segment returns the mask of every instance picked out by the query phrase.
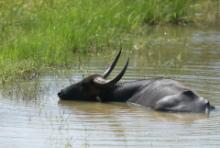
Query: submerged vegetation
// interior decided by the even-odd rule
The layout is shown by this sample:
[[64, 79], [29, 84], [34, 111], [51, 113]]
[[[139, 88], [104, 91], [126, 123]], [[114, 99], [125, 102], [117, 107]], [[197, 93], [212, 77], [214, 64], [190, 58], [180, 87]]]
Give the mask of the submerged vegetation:
[[[194, 15], [198, 10], [201, 11], [201, 6], [198, 6], [197, 1], [185, 0], [133, 0], [135, 1], [127, 0], [71, 0], [34, 0], [30, 1], [24, 0], [2, 0], [0, 3], [0, 78], [4, 81], [16, 76], [21, 76], [25, 74], [32, 75], [38, 73], [39, 69], [50, 66], [67, 65], [73, 61], [74, 53], [89, 53], [109, 49], [127, 48], [132, 49], [132, 40], [136, 37], [129, 35], [145, 25], [166, 24], [184, 24], [191, 23], [199, 19], [195, 19]], [[199, 1], [205, 5], [207, 1]], [[212, 3], [214, 2], [209, 0], [208, 2]]]

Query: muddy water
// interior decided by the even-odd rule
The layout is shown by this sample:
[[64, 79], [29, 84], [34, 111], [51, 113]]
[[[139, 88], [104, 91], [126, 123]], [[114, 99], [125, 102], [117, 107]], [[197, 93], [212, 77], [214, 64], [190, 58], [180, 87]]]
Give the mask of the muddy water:
[[116, 53], [104, 52], [90, 56], [82, 56], [75, 58], [74, 67], [70, 70], [59, 70], [51, 72], [46, 72], [36, 80], [28, 81], [19, 81], [12, 84], [1, 86], [0, 91], [0, 147], [11, 148], [81, 148], [130, 147], [128, 148], [138, 147], [142, 148], [151, 147], [220, 147], [220, 40], [220, 31], [217, 29], [204, 29], [163, 27], [151, 29], [145, 32], [140, 32], [134, 42], [134, 50], [130, 51], [124, 50], [118, 66], [113, 74], [117, 73], [123, 65], [127, 57], [130, 56], [130, 64], [126, 74], [122, 81], [126, 81], [161, 76], [170, 77], [180, 81], [189, 86], [196, 91], [202, 96], [209, 99], [212, 104], [216, 106], [216, 110], [208, 114], [199, 114], [163, 113], [154, 111], [150, 109], [136, 106], [131, 106], [125, 103], [105, 103], [70, 101], [60, 101], [56, 95], [60, 89], [70, 84], [79, 80], [90, 73], [102, 73], [111, 60]]

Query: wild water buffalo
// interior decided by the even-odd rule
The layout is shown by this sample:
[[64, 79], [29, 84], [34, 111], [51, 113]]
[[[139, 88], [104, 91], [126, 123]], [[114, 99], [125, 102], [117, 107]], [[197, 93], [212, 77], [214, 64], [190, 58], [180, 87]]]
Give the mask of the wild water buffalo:
[[91, 75], [85, 78], [79, 82], [71, 85], [61, 90], [58, 94], [59, 98], [63, 100], [82, 100], [86, 101], [117, 102], [129, 102], [141, 105], [145, 107], [149, 107], [153, 109], [161, 111], [182, 112], [203, 112], [212, 110], [215, 106], [210, 105], [209, 101], [199, 96], [194, 92], [190, 89], [183, 85], [179, 82], [171, 79], [163, 78], [154, 78], [121, 83], [117, 83], [123, 76], [128, 66], [129, 58], [121, 71], [116, 77], [111, 80], [106, 79], [109, 75], [115, 66], [121, 54], [121, 49], [112, 63], [106, 71], [102, 75], [96, 74]]

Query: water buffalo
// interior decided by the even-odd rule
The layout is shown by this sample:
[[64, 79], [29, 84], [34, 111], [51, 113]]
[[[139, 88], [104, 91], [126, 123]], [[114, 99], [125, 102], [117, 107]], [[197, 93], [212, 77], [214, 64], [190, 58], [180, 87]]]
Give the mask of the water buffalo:
[[163, 78], [154, 78], [121, 83], [117, 83], [123, 76], [128, 66], [129, 58], [125, 65], [119, 74], [110, 80], [106, 79], [109, 75], [115, 66], [121, 54], [120, 50], [112, 63], [106, 71], [102, 75], [98, 74], [94, 74], [89, 76], [85, 78], [79, 82], [71, 85], [61, 90], [58, 95], [61, 100], [82, 100], [86, 101], [115, 102], [129, 102], [161, 111], [182, 112], [203, 112], [212, 110], [215, 106], [210, 105], [209, 101], [199, 96], [193, 91], [179, 82], [171, 79]]

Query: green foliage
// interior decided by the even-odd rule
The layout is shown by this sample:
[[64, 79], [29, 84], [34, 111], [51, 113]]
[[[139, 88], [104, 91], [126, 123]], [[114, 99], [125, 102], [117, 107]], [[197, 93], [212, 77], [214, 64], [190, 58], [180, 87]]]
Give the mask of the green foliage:
[[[43, 65], [49, 66], [54, 65], [68, 65], [68, 62], [72, 60], [72, 55], [77, 52], [83, 53], [87, 52], [91, 52], [122, 47], [129, 46], [131, 41], [125, 37], [130, 32], [132, 32], [142, 25], [147, 24], [175, 23], [186, 22], [188, 21], [188, 15], [190, 8], [191, 0], [116, 0], [35, 0], [2, 0], [0, 3], [0, 62], [2, 74], [5, 73], [8, 60], [13, 66], [28, 60], [33, 65], [41, 67]], [[26, 65], [22, 65], [25, 69]]]

